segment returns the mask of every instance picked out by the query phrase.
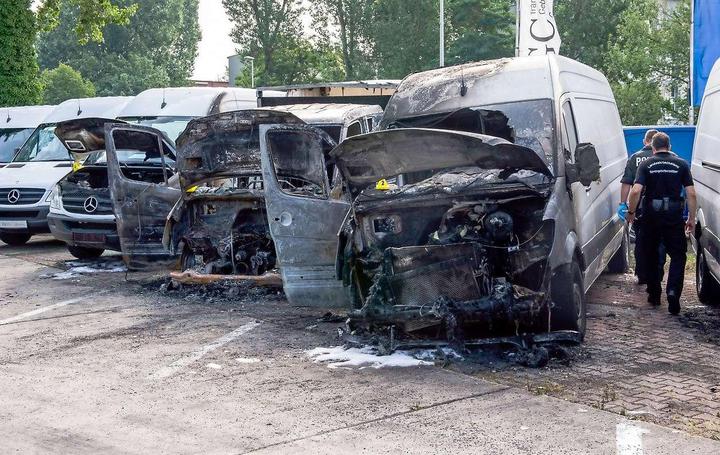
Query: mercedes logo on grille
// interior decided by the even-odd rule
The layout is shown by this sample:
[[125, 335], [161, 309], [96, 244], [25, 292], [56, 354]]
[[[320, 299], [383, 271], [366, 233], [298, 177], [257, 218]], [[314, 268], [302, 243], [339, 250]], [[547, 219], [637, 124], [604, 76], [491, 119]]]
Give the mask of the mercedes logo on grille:
[[87, 213], [92, 213], [96, 211], [98, 207], [98, 200], [93, 196], [87, 198], [84, 202], [84, 208]]
[[8, 202], [11, 204], [15, 204], [20, 200], [21, 194], [19, 190], [17, 189], [13, 189], [8, 193], [7, 198]]

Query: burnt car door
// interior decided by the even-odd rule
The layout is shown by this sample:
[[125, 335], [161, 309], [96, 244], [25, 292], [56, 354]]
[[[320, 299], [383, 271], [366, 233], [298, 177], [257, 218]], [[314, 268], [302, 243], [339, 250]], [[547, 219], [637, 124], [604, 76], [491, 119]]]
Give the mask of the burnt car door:
[[[164, 247], [162, 242], [167, 216], [181, 195], [174, 176], [175, 151], [170, 141], [159, 131], [150, 127], [116, 124], [106, 124], [105, 135], [109, 183], [120, 243], [124, 259], [130, 269], [147, 269], [166, 266], [174, 260], [172, 254]], [[120, 156], [126, 149], [145, 153], [144, 166], [136, 166], [130, 167], [123, 165]]]
[[332, 196], [328, 175], [332, 175], [333, 166], [327, 161], [328, 153], [336, 144], [324, 131], [309, 126], [293, 125], [260, 125], [261, 160], [268, 220], [287, 297], [292, 304], [306, 306], [345, 306], [346, 299], [341, 282], [337, 280], [335, 266], [338, 241], [337, 234], [350, 206], [349, 202]]

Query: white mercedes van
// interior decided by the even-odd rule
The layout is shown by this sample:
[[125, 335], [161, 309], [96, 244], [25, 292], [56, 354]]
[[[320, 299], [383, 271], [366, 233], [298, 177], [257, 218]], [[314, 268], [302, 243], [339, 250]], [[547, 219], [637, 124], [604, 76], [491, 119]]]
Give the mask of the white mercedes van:
[[11, 245], [23, 245], [35, 234], [50, 232], [47, 221], [52, 191], [58, 181], [72, 170], [73, 158], [54, 133], [56, 124], [67, 120], [98, 117], [107, 118], [115, 118], [133, 97], [102, 97], [100, 98], [74, 99], [65, 101], [56, 107], [33, 132], [17, 153], [12, 161], [0, 170], [0, 240]]
[[[104, 250], [120, 251], [120, 241], [118, 236], [109, 183], [104, 141], [100, 140], [93, 144], [93, 152], [85, 162], [84, 166], [60, 180], [55, 190], [48, 217], [49, 227], [54, 237], [66, 243], [71, 254], [77, 258], [86, 259], [100, 256]], [[149, 89], [138, 95], [128, 103], [117, 118], [131, 124], [147, 127], [164, 133], [165, 149], [169, 150], [166, 164], [174, 168], [174, 141], [184, 130], [190, 120], [214, 114], [256, 107], [257, 101], [256, 90], [242, 88], [209, 88], [184, 87]], [[153, 182], [156, 177], [152, 167], [159, 164], [144, 159], [144, 153], [137, 153], [137, 144], [133, 147], [119, 151], [117, 158], [125, 169], [125, 178]], [[77, 140], [89, 135], [103, 136], [103, 124], [116, 122], [111, 118], [66, 122], [55, 132], [67, 148]]]
[[19, 149], [32, 133], [35, 128], [51, 113], [55, 106], [24, 106], [16, 107], [0, 108], [0, 168], [4, 167], [4, 163], [7, 163], [11, 161]]
[[698, 298], [704, 303], [716, 303], [720, 301], [720, 107], [720, 60], [714, 65], [708, 80], [702, 102], [697, 128], [691, 163], [691, 169], [695, 182], [698, 208], [696, 229], [692, 240], [697, 254], [696, 273], [696, 283]]

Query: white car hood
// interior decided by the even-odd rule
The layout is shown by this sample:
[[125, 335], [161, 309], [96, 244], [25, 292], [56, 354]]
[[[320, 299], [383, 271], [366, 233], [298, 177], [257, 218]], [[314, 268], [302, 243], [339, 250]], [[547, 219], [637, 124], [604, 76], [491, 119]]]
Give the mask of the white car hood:
[[0, 188], [42, 188], [48, 190], [52, 189], [59, 180], [72, 171], [72, 162], [31, 162], [23, 163], [23, 167], [13, 168], [7, 167], [0, 169]]

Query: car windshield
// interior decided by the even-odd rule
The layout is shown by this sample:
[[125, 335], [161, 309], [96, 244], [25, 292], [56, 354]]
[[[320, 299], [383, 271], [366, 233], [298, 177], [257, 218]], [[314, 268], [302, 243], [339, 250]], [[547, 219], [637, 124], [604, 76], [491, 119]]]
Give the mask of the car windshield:
[[175, 141], [185, 129], [187, 125], [194, 117], [188, 116], [184, 117], [166, 116], [148, 116], [144, 117], [121, 117], [120, 119], [129, 123], [139, 125], [151, 127], [157, 129], [166, 133], [169, 138]]
[[57, 124], [50, 124], [42, 125], [33, 131], [32, 135], [22, 146], [20, 150], [12, 162], [36, 162], [59, 161], [73, 161], [72, 157], [66, 148], [54, 133]]
[[545, 160], [550, 168], [553, 163], [555, 135], [552, 99], [541, 99], [479, 106], [471, 108], [465, 108], [452, 112], [401, 119], [394, 122], [390, 127], [417, 127], [432, 128], [479, 133], [504, 138], [516, 144], [524, 146], [533, 150]]
[[13, 158], [16, 152], [28, 138], [32, 134], [33, 128], [21, 129], [0, 129], [0, 163], [10, 162]]

